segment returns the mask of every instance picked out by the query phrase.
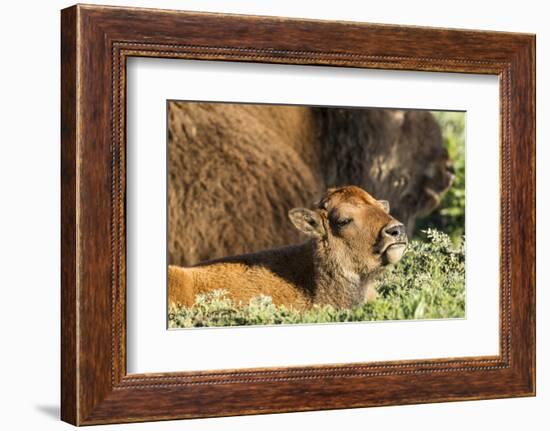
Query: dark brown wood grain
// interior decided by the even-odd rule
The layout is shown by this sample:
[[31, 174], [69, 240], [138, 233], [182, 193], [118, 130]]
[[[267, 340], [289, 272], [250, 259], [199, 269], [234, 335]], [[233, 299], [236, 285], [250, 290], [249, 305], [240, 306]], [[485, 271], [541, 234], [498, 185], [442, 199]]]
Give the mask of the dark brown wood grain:
[[76, 318], [77, 309], [76, 292], [76, 163], [76, 32], [76, 8], [72, 8], [65, 11], [62, 15], [61, 40], [61, 193], [61, 253], [62, 257], [61, 276], [61, 312], [62, 316], [61, 335], [61, 417], [72, 423], [77, 422], [77, 394], [76, 390], [77, 360], [77, 341]]
[[[229, 15], [93, 6], [75, 6], [62, 11], [62, 152], [61, 157], [62, 171], [62, 419], [75, 425], [356, 407], [534, 395], [535, 388], [535, 198], [534, 88], [535, 40], [534, 35]], [[126, 59], [130, 56], [137, 56], [313, 65], [494, 74], [500, 76], [501, 134], [501, 208], [500, 355], [495, 357], [442, 358], [432, 360], [257, 369], [127, 375], [125, 363], [125, 137]]]

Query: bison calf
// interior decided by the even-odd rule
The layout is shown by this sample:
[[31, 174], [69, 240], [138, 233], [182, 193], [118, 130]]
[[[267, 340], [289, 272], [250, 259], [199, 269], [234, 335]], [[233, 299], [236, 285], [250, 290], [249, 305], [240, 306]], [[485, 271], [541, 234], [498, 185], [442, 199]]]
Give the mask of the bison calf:
[[303, 244], [282, 247], [254, 253], [211, 260], [189, 268], [170, 266], [168, 271], [169, 291], [169, 302], [190, 306], [194, 303], [195, 295], [223, 288], [236, 303], [247, 303], [251, 298], [261, 295], [271, 296], [275, 304], [303, 310], [314, 305], [331, 305], [337, 308], [348, 308], [362, 303], [375, 294], [372, 284], [373, 278], [385, 265], [399, 261], [405, 251], [407, 240], [405, 226], [390, 215], [388, 201], [378, 201], [359, 187], [348, 186], [328, 190], [315, 209], [297, 208], [289, 211], [289, 217], [295, 227], [311, 238]]

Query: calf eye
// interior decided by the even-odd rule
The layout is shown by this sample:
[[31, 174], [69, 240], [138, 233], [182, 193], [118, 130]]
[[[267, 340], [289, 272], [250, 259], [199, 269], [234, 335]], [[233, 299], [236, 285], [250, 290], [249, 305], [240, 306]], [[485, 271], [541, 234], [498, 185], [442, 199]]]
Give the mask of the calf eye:
[[345, 219], [340, 219], [336, 221], [336, 226], [340, 228], [345, 226], [349, 224], [353, 220], [350, 218], [343, 218]]

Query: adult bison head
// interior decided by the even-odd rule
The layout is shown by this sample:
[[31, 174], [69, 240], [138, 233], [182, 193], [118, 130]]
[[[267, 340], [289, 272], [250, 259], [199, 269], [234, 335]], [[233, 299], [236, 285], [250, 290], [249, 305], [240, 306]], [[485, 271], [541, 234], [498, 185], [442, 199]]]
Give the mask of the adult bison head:
[[426, 215], [439, 205], [441, 198], [451, 185], [454, 178], [453, 166], [442, 140], [440, 128], [432, 114], [426, 111], [409, 111], [386, 109], [339, 109], [315, 108], [321, 151], [321, 170], [327, 187], [342, 186], [346, 184], [356, 184], [367, 190], [376, 196], [384, 196], [392, 204], [392, 214], [407, 225], [407, 231], [411, 234], [417, 217]]

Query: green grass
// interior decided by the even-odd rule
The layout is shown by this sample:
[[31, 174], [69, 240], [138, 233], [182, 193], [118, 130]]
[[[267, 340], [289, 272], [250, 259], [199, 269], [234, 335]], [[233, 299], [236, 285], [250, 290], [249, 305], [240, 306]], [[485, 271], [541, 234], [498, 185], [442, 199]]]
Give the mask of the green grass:
[[274, 305], [270, 297], [262, 296], [253, 299], [245, 306], [239, 307], [221, 290], [205, 295], [198, 295], [194, 307], [169, 307], [169, 328], [289, 324], [346, 322], [415, 319], [454, 318], [465, 317], [465, 288], [464, 245], [462, 240], [457, 243], [444, 233], [429, 229], [423, 233], [426, 239], [416, 239], [411, 242], [405, 255], [399, 264], [388, 269], [378, 281], [379, 298], [375, 300], [351, 309], [337, 310], [330, 306], [316, 307], [310, 310], [301, 312], [293, 309]]

